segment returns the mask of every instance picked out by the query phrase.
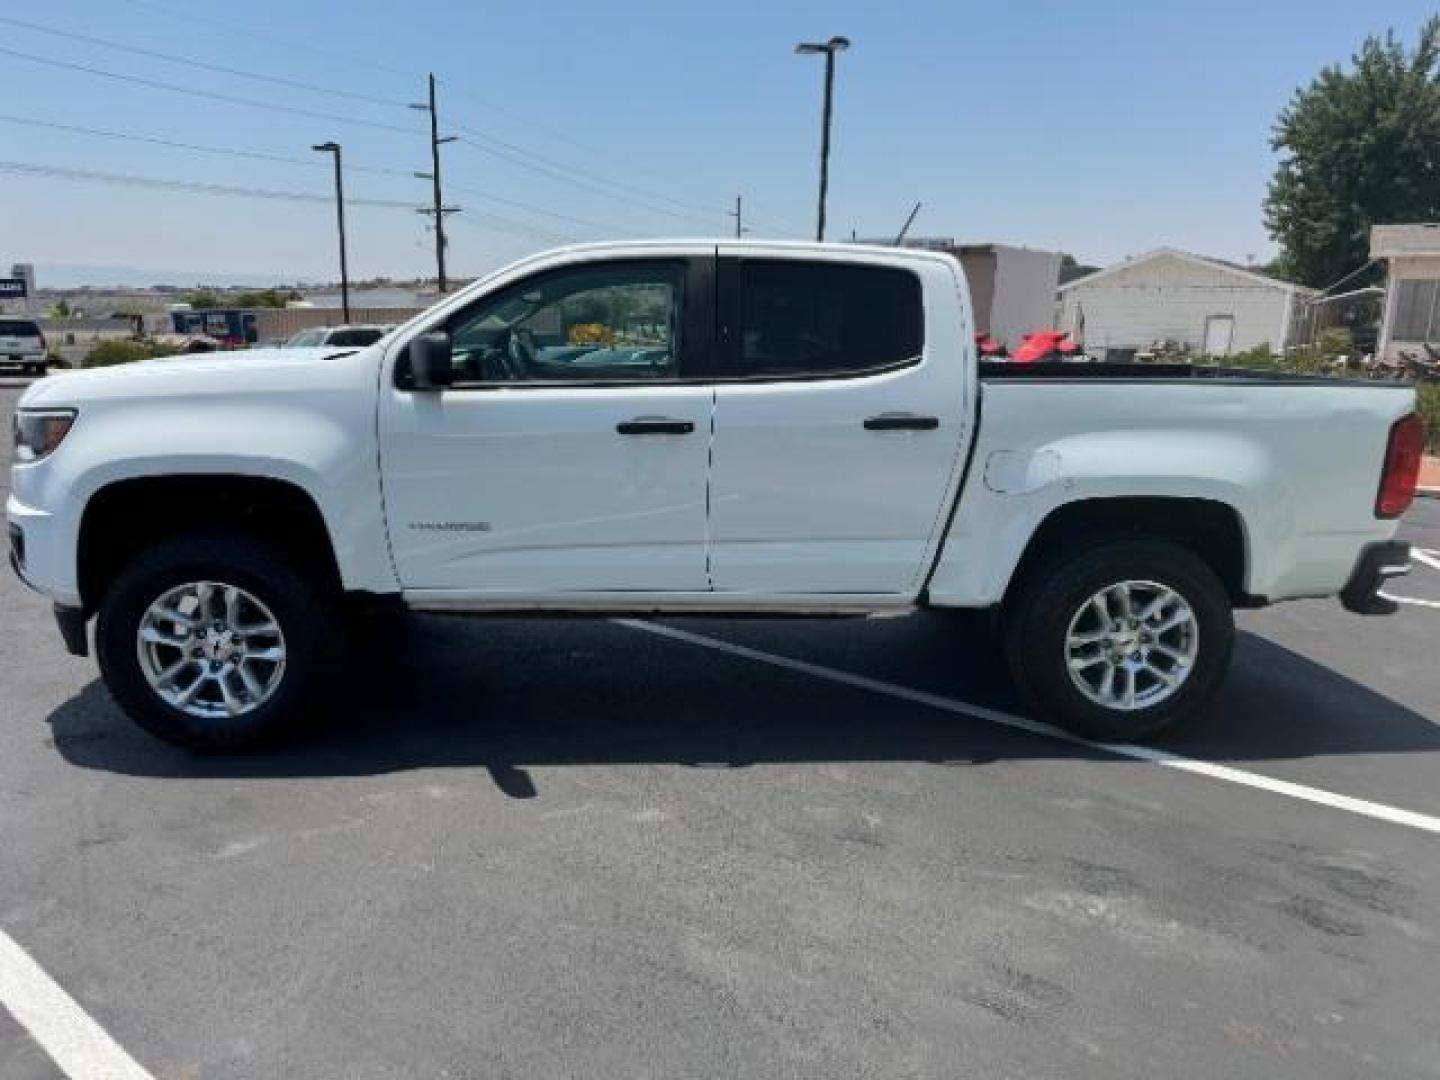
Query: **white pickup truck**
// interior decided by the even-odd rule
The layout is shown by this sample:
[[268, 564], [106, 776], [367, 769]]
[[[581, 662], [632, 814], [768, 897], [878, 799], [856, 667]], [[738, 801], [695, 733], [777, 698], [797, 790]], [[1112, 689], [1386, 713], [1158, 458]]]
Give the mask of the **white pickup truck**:
[[1408, 569], [1408, 549], [1392, 538], [1414, 490], [1423, 433], [1410, 388], [1188, 367], [977, 363], [967, 285], [949, 256], [857, 246], [706, 241], [592, 245], [535, 256], [482, 279], [368, 347], [329, 354], [278, 350], [173, 359], [65, 375], [32, 386], [19, 401], [8, 525], [15, 569], [52, 601], [68, 649], [83, 656], [92, 614], [100, 669], [116, 701], [151, 733], [200, 750], [237, 749], [275, 739], [324, 702], [328, 668], [341, 662], [342, 617], [362, 599], [446, 612], [889, 614], [923, 608], [997, 608], [1014, 677], [1036, 711], [1092, 738], [1138, 739], [1199, 708], [1218, 687], [1232, 650], [1232, 608], [1338, 594], [1352, 611], [1385, 612], [1381, 582]]

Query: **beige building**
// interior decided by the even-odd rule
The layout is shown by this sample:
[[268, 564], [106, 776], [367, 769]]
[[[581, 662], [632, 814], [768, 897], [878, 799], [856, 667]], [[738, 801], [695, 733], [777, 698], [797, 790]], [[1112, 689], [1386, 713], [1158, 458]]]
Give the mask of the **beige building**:
[[1388, 361], [1397, 360], [1401, 353], [1425, 354], [1425, 345], [1440, 345], [1440, 224], [1418, 224], [1375, 225], [1371, 231], [1370, 255], [1373, 259], [1385, 261], [1387, 271], [1384, 311], [1376, 355]]

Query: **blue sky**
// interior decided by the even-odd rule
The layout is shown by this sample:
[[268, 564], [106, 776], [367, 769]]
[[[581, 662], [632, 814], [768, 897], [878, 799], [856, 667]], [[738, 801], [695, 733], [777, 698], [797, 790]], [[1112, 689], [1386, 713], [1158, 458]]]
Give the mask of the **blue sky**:
[[[429, 166], [423, 115], [403, 107], [423, 95], [426, 70], [440, 75], [442, 128], [462, 124], [469, 140], [444, 149], [450, 200], [466, 208], [450, 229], [453, 271], [471, 275], [566, 238], [724, 234], [731, 226], [724, 210], [742, 193], [759, 235], [805, 235], [813, 231], [821, 61], [792, 54], [795, 41], [845, 34], [855, 43], [838, 63], [829, 235], [894, 233], [916, 199], [925, 203], [912, 232], [1058, 249], [1101, 263], [1165, 244], [1235, 259], [1271, 254], [1260, 205], [1275, 159], [1267, 144], [1271, 122], [1292, 92], [1327, 63], [1346, 60], [1366, 35], [1393, 26], [1410, 42], [1432, 6], [1407, 0], [1370, 5], [1325, 0], [1033, 3], [618, 0], [505, 2], [258, 0], [242, 5], [183, 0], [61, 0], [0, 9], [3, 17], [380, 100], [355, 100], [200, 69], [0, 23], [0, 48], [201, 90], [398, 127], [400, 131], [270, 111], [134, 85], [4, 55], [6, 116], [305, 159], [309, 165], [228, 157], [0, 121], [0, 161], [329, 196], [330, 177], [312, 142], [342, 141], [348, 165], [401, 171], [401, 175], [348, 171], [348, 196], [422, 204], [427, 183], [402, 174]], [[134, 267], [143, 272], [323, 279], [335, 276], [330, 205], [168, 192], [0, 172], [0, 261]], [[425, 220], [407, 206], [350, 208], [352, 274], [410, 276], [433, 268]]]

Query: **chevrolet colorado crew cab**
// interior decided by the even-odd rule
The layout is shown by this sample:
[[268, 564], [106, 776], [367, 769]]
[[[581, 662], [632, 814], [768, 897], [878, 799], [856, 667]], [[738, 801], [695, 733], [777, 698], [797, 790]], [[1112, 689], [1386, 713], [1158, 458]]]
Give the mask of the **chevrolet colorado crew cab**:
[[18, 403], [9, 528], [13, 564], [28, 584], [52, 599], [67, 648], [85, 655], [91, 616], [100, 671], [117, 703], [150, 733], [197, 750], [235, 750], [276, 739], [326, 702], [329, 669], [343, 663], [344, 615], [361, 600], [458, 613], [892, 614], [923, 608], [996, 609], [1016, 682], [1036, 712], [1093, 739], [1137, 739], [1197, 710], [1218, 688], [1232, 651], [1232, 608], [1337, 594], [1354, 612], [1383, 613], [1382, 581], [1408, 569], [1408, 550], [1393, 534], [1414, 493], [1423, 433], [1410, 388], [1187, 366], [979, 363], [967, 287], [957, 261], [941, 254], [860, 246], [707, 241], [590, 245], [541, 254], [490, 274], [363, 349], [268, 350], [154, 361], [64, 375], [31, 386]]

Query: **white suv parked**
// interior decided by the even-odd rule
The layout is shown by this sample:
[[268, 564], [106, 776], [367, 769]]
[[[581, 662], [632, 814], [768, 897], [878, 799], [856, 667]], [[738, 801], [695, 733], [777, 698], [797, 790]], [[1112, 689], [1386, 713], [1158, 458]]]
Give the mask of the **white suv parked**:
[[35, 320], [0, 317], [0, 367], [18, 368], [23, 374], [45, 375], [48, 366], [47, 345], [43, 334]]

